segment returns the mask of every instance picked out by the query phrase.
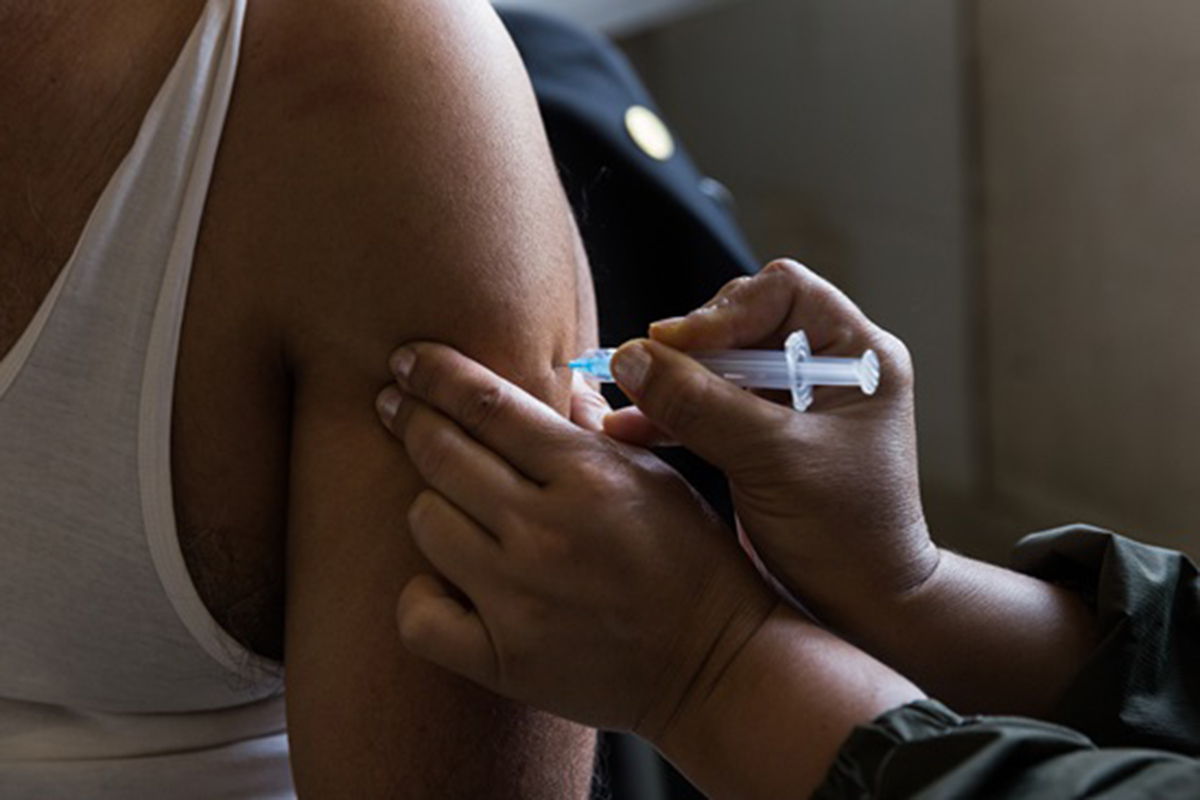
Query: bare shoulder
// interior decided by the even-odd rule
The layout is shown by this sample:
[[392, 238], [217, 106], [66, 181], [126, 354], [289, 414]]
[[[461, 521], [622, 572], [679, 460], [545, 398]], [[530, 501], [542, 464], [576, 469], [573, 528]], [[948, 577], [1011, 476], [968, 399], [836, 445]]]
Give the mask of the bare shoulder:
[[317, 117], [351, 122], [363, 115], [374, 116], [438, 107], [445, 90], [472, 78], [494, 84], [511, 46], [494, 12], [485, 0], [365, 0], [361, 1], [269, 0], [250, 5], [247, 22], [246, 51], [247, 87], [264, 93], [262, 99], [289, 119]]
[[[252, 227], [257, 271], [267, 274], [280, 302], [280, 325], [297, 334], [288, 340], [289, 352], [299, 359], [319, 355], [311, 350], [314, 319], [339, 325], [341, 333], [385, 338], [441, 331], [449, 317], [460, 317], [459, 331], [490, 322], [485, 309], [526, 317], [539, 307], [574, 316], [575, 274], [568, 267], [577, 261], [572, 229], [531, 90], [514, 47], [488, 3], [481, 0], [273, 0], [252, 4], [228, 147], [244, 192], [240, 223]], [[483, 294], [486, 302], [472, 307], [471, 297]], [[526, 331], [546, 321], [530, 318]], [[400, 311], [407, 324], [394, 326]]]
[[347, 80], [356, 83], [369, 76], [359, 71], [364, 66], [402, 66], [406, 61], [425, 66], [447, 66], [475, 59], [476, 63], [488, 63], [487, 49], [506, 46], [496, 34], [504, 30], [488, 0], [310, 0], [257, 0], [248, 10], [247, 43], [269, 68], [310, 66], [314, 75], [335, 83]]

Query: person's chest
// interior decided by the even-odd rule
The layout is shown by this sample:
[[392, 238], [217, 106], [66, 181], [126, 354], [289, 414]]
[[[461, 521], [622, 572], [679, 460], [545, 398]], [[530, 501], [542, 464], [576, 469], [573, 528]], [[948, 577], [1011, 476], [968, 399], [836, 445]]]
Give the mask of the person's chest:
[[[262, 655], [278, 657], [282, 654], [290, 391], [271, 321], [260, 313], [260, 287], [234, 254], [243, 250], [247, 234], [235, 225], [209, 224], [209, 208], [219, 220], [238, 194], [238, 177], [219, 168], [211, 185], [187, 296], [174, 385], [171, 449], [171, 477], [178, 539], [194, 586], [216, 621], [241, 642]], [[125, 102], [92, 120], [79, 115], [78, 130], [41, 142], [32, 134], [21, 136], [22, 150], [10, 149], [0, 160], [22, 165], [19, 184], [11, 179], [0, 196], [0, 278], [0, 358], [7, 356], [28, 329], [68, 260], [96, 202], [136, 136], [141, 116], [170, 65], [169, 52], [149, 75], [146, 86], [120, 88]]]
[[[254, 287], [223, 268], [224, 241], [206, 227], [195, 259], [185, 309], [174, 387], [171, 450], [171, 472], [177, 535], [192, 581], [213, 617], [234, 637], [261, 655], [280, 657], [282, 648], [288, 457], [290, 428], [290, 387], [275, 339], [255, 307]], [[36, 249], [11, 247], [0, 250], [0, 357], [8, 355], [30, 326], [68, 257], [55, 248]]]
[[[206, 218], [191, 276], [178, 355], [172, 418], [171, 466], [174, 501], [180, 545], [192, 580], [212, 615], [235, 638], [261, 655], [282, 659], [291, 414], [291, 382], [272, 323], [259, 304], [252, 282], [240, 279], [232, 260], [227, 260], [223, 232], [215, 231]], [[220, 206], [223, 191], [216, 181], [209, 206]]]

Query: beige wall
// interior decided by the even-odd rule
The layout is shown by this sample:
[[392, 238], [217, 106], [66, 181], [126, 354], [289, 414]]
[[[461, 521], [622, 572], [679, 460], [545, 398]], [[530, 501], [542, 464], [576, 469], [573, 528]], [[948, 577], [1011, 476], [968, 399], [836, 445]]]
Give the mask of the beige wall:
[[985, 451], [999, 503], [1049, 522], [1085, 518], [1200, 553], [1200, 78], [1200, 3], [1188, 0], [984, 0], [979, 12], [984, 146], [984, 225], [988, 426], [990, 445]]

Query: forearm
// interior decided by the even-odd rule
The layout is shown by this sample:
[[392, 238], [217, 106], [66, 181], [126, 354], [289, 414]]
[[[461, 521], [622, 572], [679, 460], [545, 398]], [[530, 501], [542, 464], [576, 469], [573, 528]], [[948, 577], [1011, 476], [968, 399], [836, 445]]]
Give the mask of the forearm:
[[908, 680], [780, 604], [723, 671], [701, 678], [693, 695], [663, 734], [652, 737], [652, 743], [705, 793], [713, 798], [805, 798], [820, 784], [839, 750], [854, 728], [868, 723], [886, 711], [924, 697]]
[[1098, 643], [1099, 631], [1093, 614], [1076, 594], [1035, 578], [943, 551], [937, 570], [921, 587], [902, 597], [875, 605], [863, 604], [843, 626], [852, 640], [918, 683], [933, 696], [964, 712], [1015, 714], [1043, 717], [1049, 715]]

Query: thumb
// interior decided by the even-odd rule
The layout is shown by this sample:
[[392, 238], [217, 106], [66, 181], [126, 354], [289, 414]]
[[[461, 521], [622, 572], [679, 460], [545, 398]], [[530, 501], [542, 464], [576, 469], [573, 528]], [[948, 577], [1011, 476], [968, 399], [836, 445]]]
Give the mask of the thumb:
[[760, 462], [764, 454], [774, 451], [787, 426], [795, 421], [796, 412], [756, 396], [717, 376], [683, 353], [654, 341], [636, 340], [623, 345], [612, 358], [611, 369], [621, 389], [626, 392], [649, 421], [683, 445], [732, 477], [748, 462]]
[[581, 374], [575, 373], [573, 377], [570, 416], [571, 421], [583, 429], [594, 432], [598, 432], [604, 429], [604, 419], [612, 410], [604, 396], [592, 386], [588, 382]]

